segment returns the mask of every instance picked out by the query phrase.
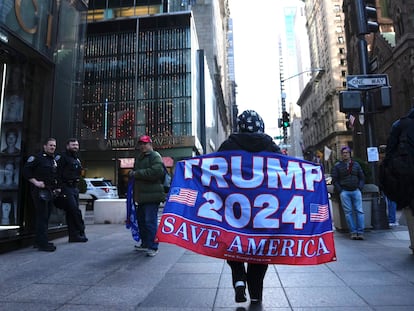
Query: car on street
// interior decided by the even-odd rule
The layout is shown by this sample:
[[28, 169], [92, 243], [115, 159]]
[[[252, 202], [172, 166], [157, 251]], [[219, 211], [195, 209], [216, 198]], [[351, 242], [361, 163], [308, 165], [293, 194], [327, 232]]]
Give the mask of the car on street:
[[113, 185], [111, 181], [107, 179], [103, 178], [85, 178], [86, 186], [87, 184], [87, 189], [86, 194], [88, 194], [92, 196], [94, 200], [99, 199], [119, 199], [117, 187]]

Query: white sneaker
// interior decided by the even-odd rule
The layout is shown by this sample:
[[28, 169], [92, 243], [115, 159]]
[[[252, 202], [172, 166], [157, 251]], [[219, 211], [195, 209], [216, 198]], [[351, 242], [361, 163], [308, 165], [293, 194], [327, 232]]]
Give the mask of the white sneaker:
[[147, 252], [147, 256], [152, 257], [156, 256], [158, 252], [158, 249], [154, 250], [156, 249], [148, 249]]

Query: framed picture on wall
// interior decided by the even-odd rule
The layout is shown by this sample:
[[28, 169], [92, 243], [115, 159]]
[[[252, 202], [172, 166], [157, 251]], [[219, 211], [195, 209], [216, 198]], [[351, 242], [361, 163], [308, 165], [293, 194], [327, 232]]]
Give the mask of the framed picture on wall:
[[7, 125], [2, 128], [1, 143], [1, 154], [4, 155], [19, 155], [21, 150], [21, 129], [13, 125]]
[[3, 122], [21, 122], [23, 118], [23, 109], [24, 103], [23, 99], [22, 94], [12, 94], [14, 95], [9, 95], [5, 97], [4, 105], [3, 118]]
[[16, 189], [18, 188], [19, 180], [20, 158], [8, 157], [3, 157], [0, 161], [0, 189]]
[[7, 191], [9, 192], [0, 192], [0, 224], [3, 225], [13, 225], [17, 224], [18, 215], [17, 214], [17, 192], [11, 192]]

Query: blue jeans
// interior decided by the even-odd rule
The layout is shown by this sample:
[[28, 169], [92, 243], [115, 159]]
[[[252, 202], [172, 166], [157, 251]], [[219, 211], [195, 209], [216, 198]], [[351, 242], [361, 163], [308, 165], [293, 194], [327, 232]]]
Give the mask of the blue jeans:
[[145, 203], [143, 204], [138, 204], [136, 208], [139, 232], [142, 240], [142, 245], [147, 248], [157, 250], [158, 248], [158, 243], [154, 242], [158, 226], [158, 213], [159, 203]]
[[[352, 191], [343, 190], [340, 194], [340, 198], [342, 206], [349, 229], [351, 233], [363, 234], [364, 230], [364, 214], [362, 204], [362, 196], [361, 192], [359, 189]], [[354, 220], [354, 212], [356, 215], [355, 219], [356, 223]]]
[[397, 207], [396, 202], [395, 202], [391, 200], [387, 197], [385, 195], [386, 201], [387, 199], [388, 213], [388, 222], [391, 223], [396, 223], [396, 209]]

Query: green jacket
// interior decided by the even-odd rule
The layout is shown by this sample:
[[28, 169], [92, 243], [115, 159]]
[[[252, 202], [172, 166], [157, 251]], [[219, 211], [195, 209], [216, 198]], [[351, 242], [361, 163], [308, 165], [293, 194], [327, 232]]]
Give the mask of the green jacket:
[[159, 203], [165, 201], [165, 195], [162, 180], [164, 176], [164, 169], [162, 159], [159, 153], [155, 151], [150, 152], [145, 154], [139, 153], [135, 159], [134, 170], [135, 183], [134, 184], [134, 201], [138, 203]]

